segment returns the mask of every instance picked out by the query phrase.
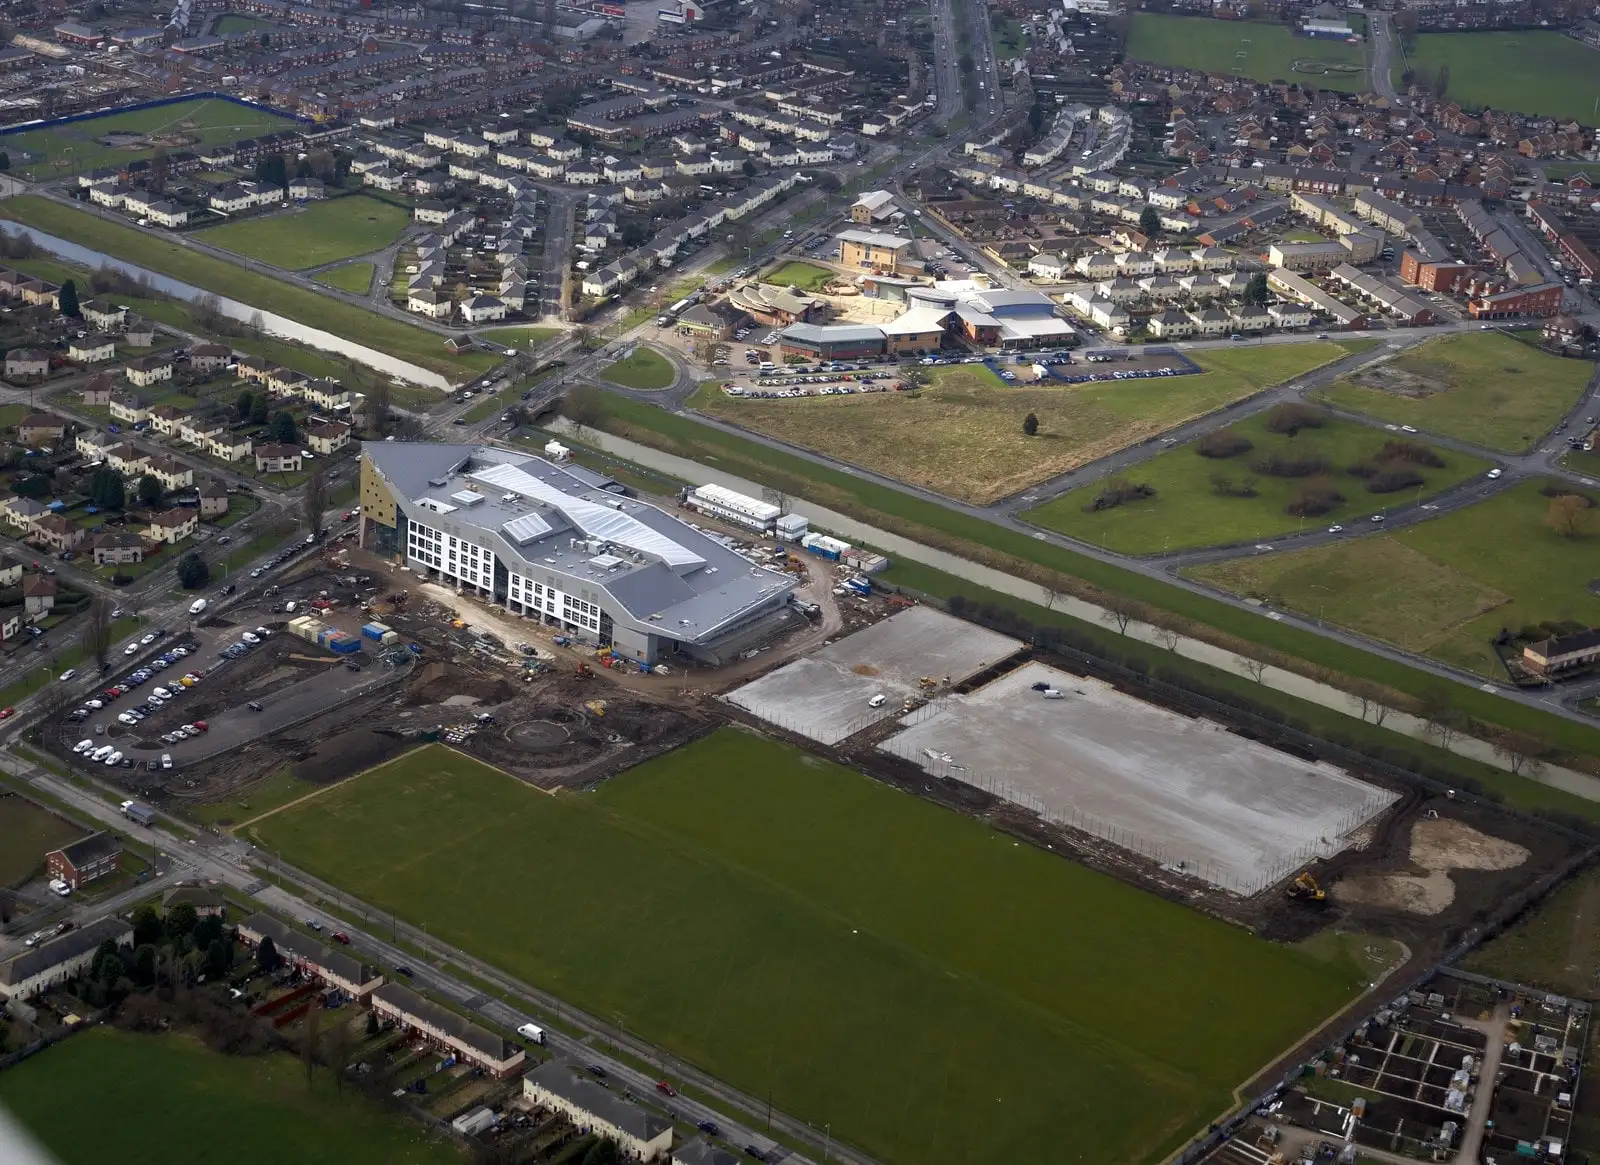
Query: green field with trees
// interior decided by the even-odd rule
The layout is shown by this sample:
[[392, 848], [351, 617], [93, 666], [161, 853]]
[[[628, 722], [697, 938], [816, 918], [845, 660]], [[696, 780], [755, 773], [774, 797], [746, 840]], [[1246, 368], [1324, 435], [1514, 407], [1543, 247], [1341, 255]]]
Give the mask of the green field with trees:
[[1600, 510], [1593, 495], [1557, 481], [1527, 481], [1481, 502], [1379, 537], [1233, 560], [1193, 568], [1185, 573], [1235, 592], [1318, 617], [1498, 679], [1506, 676], [1491, 643], [1502, 629], [1539, 639], [1552, 632], [1546, 625], [1569, 624], [1573, 629], [1600, 624], [1600, 597], [1591, 591], [1600, 549]]
[[1130, 555], [1256, 540], [1367, 516], [1396, 503], [1410, 503], [1486, 471], [1490, 463], [1385, 430], [1339, 419], [1314, 406], [1286, 402], [1144, 462], [1115, 477], [1070, 492], [1024, 514], [1028, 521]]
[[1600, 52], [1556, 30], [1519, 30], [1422, 33], [1408, 39], [1404, 55], [1396, 54], [1391, 77], [1403, 93], [1407, 73], [1430, 91], [1473, 111], [1486, 107], [1577, 121], [1590, 127], [1600, 123], [1596, 110], [1600, 95]]
[[[532, 983], [608, 1019], [793, 1114], [891, 1165], [1009, 1162], [1057, 1157], [1064, 1126], [1086, 1161], [1158, 1162], [1230, 1104], [1230, 1090], [1365, 986], [1359, 967], [1285, 948], [993, 831], [985, 825], [748, 730], [726, 728], [605, 782], [595, 793], [549, 795], [442, 746], [427, 746], [259, 822], [247, 832], [292, 862]], [[482, 886], [533, 884], [539, 893], [483, 897]], [[1151, 951], [1183, 951], [1183, 974]]]

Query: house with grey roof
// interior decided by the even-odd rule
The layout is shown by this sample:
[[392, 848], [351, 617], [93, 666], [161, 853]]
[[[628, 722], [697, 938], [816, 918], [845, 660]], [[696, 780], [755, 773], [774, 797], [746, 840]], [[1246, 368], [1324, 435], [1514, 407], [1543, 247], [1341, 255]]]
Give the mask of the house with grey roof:
[[83, 973], [90, 967], [102, 942], [110, 941], [120, 948], [132, 947], [133, 927], [125, 920], [109, 917], [96, 920], [0, 963], [0, 996], [25, 1000]]
[[616, 1142], [624, 1158], [649, 1162], [670, 1157], [673, 1129], [672, 1122], [614, 1094], [597, 1083], [584, 1077], [576, 1067], [560, 1060], [552, 1060], [523, 1076], [524, 1095], [534, 1102], [564, 1115], [582, 1132], [611, 1138]]
[[452, 1053], [461, 1061], [476, 1066], [499, 1079], [505, 1079], [519, 1072], [525, 1063], [526, 1053], [521, 1046], [397, 983], [386, 983], [371, 994], [372, 1008], [379, 1017], [394, 1020], [397, 1025]]

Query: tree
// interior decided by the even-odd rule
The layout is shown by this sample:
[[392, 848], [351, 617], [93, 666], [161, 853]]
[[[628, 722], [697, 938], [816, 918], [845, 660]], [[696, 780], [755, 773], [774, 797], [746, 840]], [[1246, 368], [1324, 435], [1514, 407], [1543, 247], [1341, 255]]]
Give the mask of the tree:
[[306, 483], [301, 500], [302, 515], [309, 532], [317, 537], [321, 535], [324, 522], [324, 512], [327, 508], [328, 488], [324, 468], [319, 464], [313, 471]]
[[1261, 305], [1265, 303], [1268, 297], [1268, 284], [1266, 272], [1257, 272], [1251, 277], [1246, 286], [1242, 296], [1245, 303], [1255, 305]]
[[1248, 658], [1242, 660], [1242, 668], [1255, 682], [1261, 683], [1268, 664], [1264, 661]]
[[59, 290], [59, 309], [62, 316], [74, 319], [81, 318], [81, 313], [76, 285], [74, 279], [67, 279], [61, 286]]
[[753, 160], [747, 158], [742, 163], [741, 170], [746, 177], [754, 177], [759, 170]]
[[368, 1037], [375, 1037], [379, 1034], [380, 1029], [376, 1013], [369, 1009], [367, 1013], [367, 1017], [365, 1030]]
[[8, 152], [0, 151], [0, 172], [6, 172], [10, 170], [11, 164]]
[[1435, 85], [1435, 96], [1442, 100], [1448, 91], [1450, 82], [1450, 68], [1448, 64], [1441, 64], [1438, 70]]
[[255, 168], [256, 177], [261, 181], [286, 190], [288, 183], [287, 162], [282, 154], [271, 154], [259, 160]]
[[1022, 430], [1024, 434], [1031, 437], [1038, 433], [1039, 423], [1038, 419], [1035, 413], [1029, 412], [1024, 419], [1022, 426]]
[[249, 390], [242, 390], [236, 398], [235, 409], [237, 417], [240, 422], [248, 422], [254, 407], [254, 396]]
[[1418, 714], [1424, 722], [1426, 732], [1437, 737], [1440, 747], [1447, 748], [1459, 725], [1459, 715], [1454, 706], [1451, 692], [1443, 684], [1431, 684], [1418, 695]]
[[224, 937], [224, 927], [221, 919], [218, 915], [212, 914], [199, 919], [193, 930], [193, 938], [197, 947], [208, 947], [211, 943]]
[[1544, 766], [1540, 756], [1548, 750], [1548, 745], [1542, 740], [1532, 735], [1507, 728], [1494, 728], [1488, 737], [1495, 754], [1506, 762], [1511, 772], [1516, 775], [1536, 773]]
[[1159, 214], [1155, 208], [1147, 205], [1141, 212], [1139, 220], [1139, 228], [1145, 235], [1153, 237], [1159, 234], [1161, 227]]
[[1381, 726], [1390, 709], [1385, 701], [1387, 693], [1381, 686], [1366, 681], [1354, 680], [1347, 683], [1347, 691], [1357, 708], [1361, 719], [1365, 722], [1370, 712], [1373, 724]]
[[135, 983], [143, 987], [151, 986], [156, 982], [157, 962], [157, 948], [151, 944], [145, 944], [134, 949], [131, 972]]
[[352, 1039], [349, 1023], [341, 1020], [335, 1023], [326, 1040], [326, 1057], [328, 1065], [334, 1076], [336, 1095], [342, 1096], [342, 1088], [345, 1077], [345, 1069], [350, 1059]]
[[159, 914], [152, 905], [146, 904], [136, 908], [131, 920], [133, 928], [133, 941], [136, 947], [156, 942], [162, 935], [163, 925]]
[[256, 963], [262, 973], [271, 973], [280, 965], [281, 958], [270, 936], [263, 936], [256, 953]]
[[384, 435], [390, 420], [390, 411], [392, 400], [392, 391], [389, 382], [384, 379], [379, 379], [372, 386], [366, 397], [367, 422], [372, 431], [381, 436]]
[[187, 590], [194, 590], [205, 586], [210, 580], [210, 569], [204, 560], [194, 551], [182, 556], [177, 565], [177, 575], [182, 587]]
[[267, 393], [260, 393], [253, 398], [249, 420], [251, 424], [261, 426], [267, 424], [269, 419], [269, 399]]
[[1572, 492], [1551, 498], [1544, 523], [1561, 537], [1572, 538], [1585, 532], [1589, 522], [1588, 514], [1591, 504], [1586, 497]]
[[169, 936], [175, 940], [185, 938], [193, 932], [198, 921], [198, 913], [192, 905], [185, 903], [174, 907], [167, 912], [166, 929]]
[[233, 954], [229, 945], [221, 937], [210, 941], [205, 947], [207, 975], [213, 977], [225, 974], [232, 966]]
[[272, 418], [271, 429], [271, 435], [274, 441], [281, 444], [294, 444], [297, 440], [297, 429], [293, 415], [287, 411], [280, 411]]
[[1031, 106], [1028, 115], [1028, 125], [1031, 132], [1036, 135], [1041, 131], [1045, 115], [1044, 106], [1036, 100]]
[[1112, 595], [1103, 601], [1104, 611], [1101, 619], [1115, 624], [1120, 634], [1126, 635], [1129, 624], [1144, 613], [1145, 609], [1142, 604], [1124, 595]]
[[82, 639], [85, 650], [95, 661], [101, 672], [105, 670], [112, 637], [111, 602], [105, 596], [97, 596], [90, 605]]
[[89, 478], [88, 489], [90, 501], [100, 509], [111, 510], [122, 510], [126, 503], [125, 489], [122, 477], [117, 471], [107, 466], [96, 470]]
[[112, 985], [126, 973], [120, 950], [112, 940], [107, 939], [101, 943], [91, 964], [91, 975], [93, 979], [108, 986]]
[[582, 1160], [582, 1165], [617, 1165], [619, 1158], [616, 1142], [609, 1138], [603, 1138], [590, 1147]]
[[164, 491], [162, 484], [154, 475], [146, 473], [140, 478], [137, 488], [137, 499], [140, 505], [147, 508], [155, 506], [161, 501]]
[[597, 390], [583, 385], [564, 397], [559, 408], [571, 425], [573, 438], [582, 443], [588, 430], [598, 427], [598, 423], [605, 413]]

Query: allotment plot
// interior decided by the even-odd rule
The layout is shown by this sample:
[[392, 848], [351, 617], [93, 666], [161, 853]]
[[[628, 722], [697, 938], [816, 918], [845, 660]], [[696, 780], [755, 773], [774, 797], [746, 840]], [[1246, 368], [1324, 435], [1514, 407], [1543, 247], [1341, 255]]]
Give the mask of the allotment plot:
[[[906, 728], [879, 747], [921, 765], [929, 774], [962, 780], [1033, 810], [1049, 820], [1077, 828], [1234, 893], [1255, 894], [1310, 861], [1345, 849], [1352, 831], [1382, 812], [1398, 796], [1324, 763], [1309, 762], [1236, 735], [1215, 722], [1190, 717], [1134, 699], [1101, 682], [1031, 662], [972, 693], [940, 699], [906, 716]], [[1061, 699], [1047, 698], [1034, 684], [1044, 684], [1063, 694]]]
[[769, 722], [830, 745], [900, 711], [905, 698], [926, 696], [925, 680], [941, 685], [958, 683], [1008, 658], [1025, 646], [1019, 641], [920, 604], [838, 641], [811, 656], [787, 665], [729, 693], [728, 701]]

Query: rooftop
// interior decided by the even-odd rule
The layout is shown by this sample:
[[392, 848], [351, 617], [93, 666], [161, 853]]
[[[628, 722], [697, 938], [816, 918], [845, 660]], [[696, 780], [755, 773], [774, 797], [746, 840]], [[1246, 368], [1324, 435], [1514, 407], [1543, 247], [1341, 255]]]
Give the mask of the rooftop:
[[645, 1141], [651, 1141], [672, 1126], [669, 1121], [615, 1095], [600, 1085], [577, 1074], [573, 1066], [557, 1060], [551, 1060], [523, 1077], [551, 1093], [619, 1129]]

